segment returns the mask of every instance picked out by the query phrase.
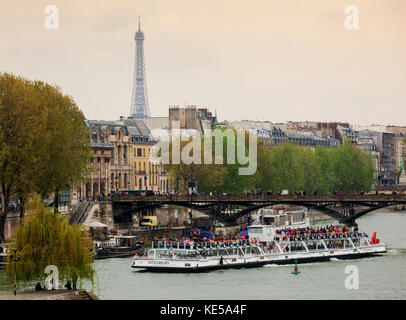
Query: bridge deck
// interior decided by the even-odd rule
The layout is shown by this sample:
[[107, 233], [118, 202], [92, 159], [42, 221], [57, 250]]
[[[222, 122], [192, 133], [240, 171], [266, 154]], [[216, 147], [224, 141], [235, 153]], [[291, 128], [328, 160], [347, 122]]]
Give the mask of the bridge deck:
[[120, 195], [111, 197], [112, 201], [137, 202], [175, 201], [210, 202], [226, 201], [259, 202], [321, 202], [393, 202], [406, 203], [406, 194], [390, 195], [385, 194], [373, 195], [357, 195], [351, 194], [342, 196], [334, 195], [223, 195], [219, 196], [201, 195], [166, 195], [144, 196], [132, 196]]
[[264, 207], [280, 204], [288, 204], [306, 207], [315, 210], [322, 212], [343, 223], [354, 223], [356, 219], [370, 212], [386, 207], [396, 205], [406, 205], [406, 195], [402, 194], [397, 195], [377, 194], [359, 195], [359, 193], [339, 196], [335, 195], [224, 195], [220, 196], [198, 195], [166, 195], [144, 196], [135, 196], [117, 195], [112, 197], [113, 205], [113, 210], [120, 214], [130, 214], [166, 205], [177, 205], [186, 207], [197, 210], [207, 215], [223, 221], [234, 221], [241, 217]]

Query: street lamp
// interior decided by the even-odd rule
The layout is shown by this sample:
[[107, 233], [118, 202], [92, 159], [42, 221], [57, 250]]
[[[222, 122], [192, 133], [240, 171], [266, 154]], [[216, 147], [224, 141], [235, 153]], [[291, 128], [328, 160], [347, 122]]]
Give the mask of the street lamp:
[[14, 254], [13, 256], [11, 253], [10, 257], [10, 261], [14, 261], [14, 297], [16, 294], [17, 287], [16, 280], [16, 265], [19, 260], [20, 260], [21, 256], [16, 254], [17, 250], [18, 250], [17, 248], [13, 248]]

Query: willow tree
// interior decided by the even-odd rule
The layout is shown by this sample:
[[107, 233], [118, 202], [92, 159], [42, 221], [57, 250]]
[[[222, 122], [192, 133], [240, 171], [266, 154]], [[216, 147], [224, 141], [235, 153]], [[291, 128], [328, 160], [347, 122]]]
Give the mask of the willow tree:
[[29, 284], [35, 281], [43, 281], [46, 276], [44, 272], [45, 268], [50, 265], [55, 265], [58, 269], [60, 281], [72, 281], [88, 279], [93, 283], [95, 272], [93, 261], [94, 248], [87, 232], [81, 225], [70, 225], [67, 217], [53, 213], [49, 208], [45, 208], [43, 203], [39, 197], [30, 203], [26, 216], [20, 224], [18, 228], [12, 243], [9, 247], [10, 254], [12, 254], [12, 248], [17, 248], [17, 254], [21, 256], [17, 264], [9, 259], [6, 270], [8, 279], [11, 284], [14, 279], [14, 268], [16, 267], [16, 280]]

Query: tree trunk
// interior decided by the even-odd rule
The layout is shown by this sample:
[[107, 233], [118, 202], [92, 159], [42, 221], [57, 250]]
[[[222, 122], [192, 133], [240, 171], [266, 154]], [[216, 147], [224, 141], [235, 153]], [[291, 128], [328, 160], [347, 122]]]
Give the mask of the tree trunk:
[[0, 242], [1, 244], [4, 240], [4, 230], [5, 222], [4, 224], [5, 220], [5, 212], [3, 211], [4, 212], [0, 212]]
[[8, 196], [3, 194], [4, 199], [3, 203], [4, 207], [3, 209], [3, 213], [0, 214], [0, 239], [1, 241], [5, 241], [5, 225], [6, 223], [8, 210], [9, 200]]
[[26, 203], [25, 197], [21, 197], [20, 200], [20, 222], [21, 224], [21, 219], [25, 218], [24, 217], [24, 211], [25, 201]]
[[56, 188], [54, 196], [54, 213], [58, 213], [59, 201], [59, 188]]

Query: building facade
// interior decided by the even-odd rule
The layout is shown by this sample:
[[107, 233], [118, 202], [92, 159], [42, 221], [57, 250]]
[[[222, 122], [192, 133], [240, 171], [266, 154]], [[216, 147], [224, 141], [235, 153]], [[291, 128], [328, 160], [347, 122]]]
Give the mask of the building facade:
[[176, 129], [196, 130], [202, 135], [215, 124], [217, 120], [207, 108], [196, 108], [196, 106], [189, 106], [182, 108], [177, 106], [169, 107], [169, 130], [173, 128], [175, 122], [179, 125]]
[[166, 174], [161, 164], [154, 163], [149, 159], [151, 149], [156, 142], [143, 122], [144, 121], [133, 119], [121, 119], [118, 121], [98, 121], [88, 120], [86, 122], [92, 134], [92, 156], [89, 164], [91, 171], [87, 180], [81, 186], [78, 192], [79, 198], [95, 198], [101, 195], [107, 195], [113, 191], [118, 190], [154, 190], [155, 192], [164, 193], [168, 192], [168, 186]]

